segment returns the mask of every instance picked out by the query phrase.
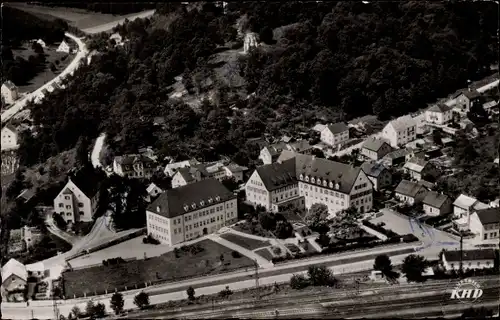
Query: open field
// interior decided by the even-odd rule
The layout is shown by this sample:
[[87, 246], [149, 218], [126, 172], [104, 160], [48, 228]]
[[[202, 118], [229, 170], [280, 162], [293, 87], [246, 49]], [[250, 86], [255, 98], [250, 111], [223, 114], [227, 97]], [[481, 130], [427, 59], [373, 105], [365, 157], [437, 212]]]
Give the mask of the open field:
[[[196, 254], [188, 252], [180, 252], [177, 259], [174, 252], [169, 252], [163, 255], [145, 260], [135, 260], [112, 266], [99, 266], [78, 270], [63, 273], [65, 297], [81, 296], [86, 293], [113, 291], [117, 288], [120, 292], [126, 285], [129, 289], [136, 285], [142, 285], [146, 282], [174, 281], [192, 277], [217, 274], [223, 272], [253, 266], [253, 261], [243, 256], [239, 258], [232, 258], [230, 249], [209, 240], [205, 240], [197, 243], [204, 250]], [[220, 255], [224, 255], [224, 262], [220, 261]]]
[[122, 16], [92, 12], [81, 9], [57, 7], [51, 8], [42, 6], [30, 5], [23, 3], [9, 3], [9, 6], [28, 12], [43, 19], [48, 20], [62, 19], [68, 22], [68, 24], [80, 29], [85, 29], [108, 23], [134, 15], [137, 13]]
[[271, 244], [267, 241], [262, 241], [254, 239], [244, 237], [234, 234], [230, 233], [226, 233], [221, 235], [220, 236], [220, 237], [244, 248], [250, 250], [254, 250], [262, 247], [269, 246]]
[[[31, 92], [39, 88], [57, 76], [60, 72], [64, 70], [74, 58], [74, 54], [70, 54], [62, 52], [55, 52], [59, 45], [60, 44], [56, 44], [45, 47], [44, 50], [46, 61], [40, 68], [42, 70], [33, 78], [28, 83], [20, 84], [15, 84], [18, 86], [20, 93]], [[14, 57], [21, 57], [26, 60], [31, 56], [36, 56], [36, 53], [31, 48], [31, 43], [25, 43], [23, 47], [17, 48], [13, 51]], [[75, 44], [72, 41], [65, 38], [65, 41], [70, 48], [74, 48]], [[52, 62], [56, 68], [54, 72], [50, 70], [50, 65]], [[58, 64], [55, 62], [58, 61]]]

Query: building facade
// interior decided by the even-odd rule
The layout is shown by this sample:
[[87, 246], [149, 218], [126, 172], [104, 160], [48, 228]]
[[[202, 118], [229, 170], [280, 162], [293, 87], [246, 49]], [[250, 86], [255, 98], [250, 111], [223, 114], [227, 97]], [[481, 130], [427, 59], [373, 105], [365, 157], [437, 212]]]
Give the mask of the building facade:
[[396, 147], [403, 146], [408, 143], [416, 139], [417, 129], [417, 125], [414, 119], [410, 115], [406, 115], [391, 121], [384, 128], [382, 132], [383, 138], [390, 142], [391, 147]]
[[378, 160], [382, 158], [393, 150], [391, 146], [384, 140], [375, 138], [371, 138], [366, 141], [363, 145], [360, 151], [361, 155], [373, 160]]
[[145, 156], [132, 154], [133, 155], [116, 156], [113, 162], [113, 169], [114, 173], [120, 176], [124, 177], [142, 179], [146, 179], [150, 178], [153, 174], [155, 169], [155, 164], [153, 160]]
[[460, 111], [465, 113], [469, 112], [471, 107], [477, 103], [480, 103], [481, 95], [477, 90], [468, 89], [470, 90], [463, 92], [459, 94], [455, 97], [456, 102], [456, 106], [459, 110]]
[[7, 125], [1, 129], [1, 150], [6, 150], [13, 149], [18, 147], [18, 135], [17, 131], [14, 127], [10, 125]]
[[147, 233], [164, 244], [175, 245], [190, 240], [192, 240], [204, 235], [215, 232], [224, 226], [237, 222], [238, 217], [237, 200], [236, 196], [228, 190], [218, 181], [214, 179], [207, 179], [174, 189], [168, 190], [163, 193], [148, 207], [146, 212], [147, 218]]
[[395, 197], [399, 200], [408, 204], [409, 205], [413, 205], [422, 201], [425, 197], [427, 192], [426, 188], [419, 184], [418, 183], [406, 180], [402, 180], [398, 185], [395, 191]]
[[378, 163], [374, 161], [366, 161], [361, 167], [364, 172], [367, 176], [370, 181], [372, 182], [374, 190], [379, 190], [383, 189], [392, 185], [392, 174], [382, 163]]
[[471, 232], [475, 234], [481, 241], [488, 240], [498, 240], [500, 236], [500, 208], [496, 207], [497, 208], [489, 208], [485, 209], [477, 210], [471, 214], [470, 219], [470, 223], [469, 227]]
[[453, 117], [453, 112], [452, 107], [450, 107], [444, 104], [439, 104], [432, 106], [425, 111], [425, 120], [426, 122], [435, 124], [440, 125], [444, 125], [452, 121]]
[[460, 270], [461, 260], [462, 262], [462, 270], [466, 271], [465, 270], [492, 268], [494, 267], [495, 253], [493, 249], [477, 249], [473, 250], [463, 250], [461, 255], [459, 250], [448, 251], [444, 251], [442, 256], [441, 261], [446, 271], [456, 270], [456, 271]]
[[84, 222], [88, 222], [92, 221], [94, 213], [95, 213], [98, 207], [98, 202], [99, 194], [97, 186], [92, 188], [87, 188], [87, 190], [83, 190], [74, 183], [70, 177], [68, 182], [54, 200], [54, 212], [61, 215], [65, 221], [73, 223], [81, 221]]
[[446, 195], [432, 191], [428, 191], [423, 201], [423, 209], [426, 215], [431, 216], [435, 216], [448, 214], [452, 212], [452, 202], [450, 198]]
[[18, 89], [14, 84], [12, 81], [7, 81], [2, 84], [1, 89], [1, 96], [6, 104], [13, 104], [19, 97], [19, 93]]
[[349, 130], [348, 126], [344, 123], [337, 123], [331, 124], [326, 126], [321, 132], [321, 138], [320, 136], [321, 141], [328, 145], [335, 147], [344, 143], [349, 140]]

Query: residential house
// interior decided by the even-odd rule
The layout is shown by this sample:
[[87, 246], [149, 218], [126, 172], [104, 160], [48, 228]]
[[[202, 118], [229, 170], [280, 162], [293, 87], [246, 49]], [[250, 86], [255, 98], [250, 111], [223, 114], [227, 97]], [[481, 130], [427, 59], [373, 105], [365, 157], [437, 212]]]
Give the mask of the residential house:
[[189, 159], [191, 160], [188, 160], [172, 163], [166, 165], [164, 172], [167, 176], [172, 177], [176, 172], [179, 168], [188, 167], [201, 164], [198, 160], [194, 159]]
[[193, 167], [182, 167], [177, 169], [177, 171], [172, 178], [172, 188], [176, 188], [190, 184], [196, 182], [198, 182], [204, 179], [208, 178], [208, 174], [201, 164]]
[[16, 128], [9, 124], [8, 124], [1, 129], [1, 150], [8, 150], [13, 149], [18, 147], [18, 133], [16, 129]]
[[483, 104], [483, 109], [489, 114], [487, 115], [498, 114], [499, 104], [499, 102], [494, 100], [490, 101], [489, 101]]
[[321, 141], [328, 145], [335, 147], [344, 143], [349, 140], [349, 129], [347, 125], [342, 122], [331, 124], [327, 125], [321, 132]]
[[255, 205], [260, 205], [273, 212], [279, 212], [291, 205], [301, 208], [309, 208], [315, 203], [324, 203], [328, 208], [329, 212], [332, 216], [339, 212], [352, 206], [356, 208], [361, 212], [368, 212], [372, 207], [372, 195], [373, 187], [371, 182], [362, 170], [345, 164], [318, 158], [314, 156], [295, 153], [288, 151], [283, 151], [276, 163], [258, 167], [252, 174], [245, 186], [247, 201]]
[[243, 181], [243, 174], [248, 168], [232, 163], [225, 165], [223, 161], [195, 165], [191, 167], [179, 168], [176, 174], [172, 178], [172, 187], [175, 188], [205, 179], [213, 178], [221, 181], [227, 178], [234, 178], [236, 182]]
[[313, 147], [309, 144], [308, 140], [302, 139], [297, 141], [288, 143], [286, 148], [290, 151], [303, 154], [311, 154]]
[[405, 115], [389, 122], [384, 128], [382, 132], [382, 136], [388, 141], [392, 147], [396, 147], [403, 146], [408, 143], [416, 139], [417, 130], [416, 129], [417, 125], [414, 119], [409, 115]]
[[263, 147], [260, 152], [259, 159], [261, 159], [264, 164], [269, 164], [275, 162], [281, 153], [281, 152], [286, 150], [294, 152], [306, 154], [310, 154], [313, 148], [307, 140], [303, 139], [295, 142], [286, 143], [282, 141], [268, 146]]
[[326, 127], [326, 125], [322, 124], [316, 124], [312, 129], [312, 130], [317, 132], [321, 134], [321, 133]]
[[360, 153], [364, 156], [371, 159], [376, 160], [380, 159], [389, 153], [393, 150], [387, 141], [379, 138], [370, 138], [363, 144]]
[[94, 215], [98, 207], [99, 193], [99, 186], [100, 188], [99, 178], [91, 173], [81, 171], [76, 174], [69, 177], [68, 181], [54, 200], [54, 212], [61, 215], [68, 223], [73, 223], [81, 221], [86, 222], [92, 221]]
[[211, 233], [215, 232], [224, 226], [232, 224], [237, 221], [237, 197], [233, 193], [226, 189], [223, 184], [215, 179], [207, 179], [173, 189], [167, 190], [163, 193], [148, 207], [146, 212], [147, 218], [147, 232], [162, 243], [170, 245], [178, 244]]
[[426, 215], [431, 216], [436, 216], [448, 214], [452, 212], [452, 201], [447, 195], [433, 191], [428, 191], [423, 201], [423, 208]]
[[454, 222], [460, 230], [465, 230], [469, 229], [470, 220], [470, 216], [473, 212], [475, 210], [485, 209], [489, 206], [485, 204], [472, 197], [462, 194], [453, 202], [453, 210], [454, 216], [456, 220]]
[[163, 193], [163, 190], [154, 183], [152, 183], [147, 187], [146, 191], [148, 195], [147, 198], [147, 202], [151, 202], [151, 199], [155, 199], [159, 194]]
[[62, 41], [56, 50], [56, 52], [60, 52], [69, 53], [70, 51], [69, 45], [64, 41]]
[[412, 179], [419, 181], [425, 177], [428, 176], [435, 178], [438, 176], [439, 172], [437, 168], [431, 163], [419, 157], [412, 157], [409, 161], [405, 163], [404, 168], [403, 166], [404, 171], [410, 175]]
[[462, 262], [462, 270], [466, 270], [492, 268], [494, 267], [495, 255], [495, 250], [491, 249], [475, 249], [471, 250], [455, 250], [451, 251], [445, 250], [442, 256], [441, 261], [446, 271], [456, 270], [460, 270], [460, 262]]
[[16, 260], [12, 258], [1, 268], [2, 281], [1, 288], [1, 296], [4, 301], [15, 302], [20, 302], [25, 300], [24, 298], [26, 290], [27, 284], [27, 280], [28, 274], [25, 265]]
[[470, 231], [476, 235], [479, 240], [483, 241], [488, 240], [492, 240], [496, 239], [497, 244], [500, 234], [500, 208], [496, 207], [492, 208], [479, 209], [473, 212], [470, 217], [470, 223], [469, 227]]
[[406, 157], [409, 153], [407, 150], [403, 149], [397, 149], [385, 155], [380, 161], [383, 164], [387, 167], [393, 167], [406, 162]]
[[425, 111], [425, 121], [429, 123], [440, 125], [444, 125], [452, 121], [453, 115], [453, 108], [443, 103], [439, 103], [432, 106]]
[[422, 201], [425, 197], [427, 193], [427, 189], [420, 184], [412, 181], [405, 180], [403, 179], [398, 185], [395, 190], [395, 197], [399, 200], [405, 202], [410, 205], [413, 205]]
[[1, 87], [1, 96], [3, 99], [5, 104], [13, 104], [19, 97], [19, 91], [12, 81], [8, 80], [9, 81], [4, 82]]
[[460, 112], [466, 113], [469, 112], [471, 107], [477, 103], [480, 103], [481, 99], [481, 94], [476, 90], [472, 90], [470, 87], [469, 90], [463, 92], [459, 94], [454, 97], [456, 101], [456, 106]]
[[134, 154], [129, 154], [131, 155], [118, 156], [114, 158], [113, 165], [113, 169], [114, 173], [118, 175], [123, 177], [134, 178], [141, 178], [146, 179], [150, 178], [153, 174], [156, 166], [154, 160], [148, 157], [142, 155]]
[[360, 167], [364, 172], [372, 183], [375, 190], [380, 190], [386, 188], [392, 184], [392, 174], [382, 163], [378, 163], [374, 161], [367, 161]]

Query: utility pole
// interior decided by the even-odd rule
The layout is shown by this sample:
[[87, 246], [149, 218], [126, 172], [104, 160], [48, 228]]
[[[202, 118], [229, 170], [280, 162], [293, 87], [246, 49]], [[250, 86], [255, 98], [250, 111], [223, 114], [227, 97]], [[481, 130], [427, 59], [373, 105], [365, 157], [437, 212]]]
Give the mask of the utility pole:
[[460, 232], [460, 262], [459, 266], [460, 270], [460, 275], [462, 278], [463, 274], [463, 232]]
[[256, 258], [254, 261], [255, 271], [256, 290], [257, 291], [256, 296], [256, 300], [258, 301], [260, 300], [260, 296], [259, 279], [258, 267], [259, 268]]

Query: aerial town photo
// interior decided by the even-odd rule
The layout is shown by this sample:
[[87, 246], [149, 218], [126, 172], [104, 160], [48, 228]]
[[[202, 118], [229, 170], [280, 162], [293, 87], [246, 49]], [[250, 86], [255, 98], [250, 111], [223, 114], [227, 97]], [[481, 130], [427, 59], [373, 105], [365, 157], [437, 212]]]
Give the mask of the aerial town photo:
[[500, 318], [500, 108], [499, 61], [500, 5], [498, 1], [353, 0], [349, 1], [199, 1], [129, 2], [125, 1], [7, 2], [1, 3], [1, 102], [0, 319], [26, 320], [111, 319], [489, 319]]

